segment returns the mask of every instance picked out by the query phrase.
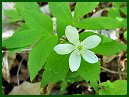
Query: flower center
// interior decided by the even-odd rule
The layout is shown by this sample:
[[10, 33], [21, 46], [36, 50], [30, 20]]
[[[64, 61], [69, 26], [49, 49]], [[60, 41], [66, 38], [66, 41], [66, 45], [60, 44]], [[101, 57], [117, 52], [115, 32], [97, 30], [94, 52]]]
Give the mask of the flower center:
[[84, 44], [82, 42], [78, 42], [75, 47], [75, 50], [77, 54], [81, 54], [84, 48]]
[[83, 46], [82, 45], [78, 45], [77, 48], [80, 52], [83, 48]]

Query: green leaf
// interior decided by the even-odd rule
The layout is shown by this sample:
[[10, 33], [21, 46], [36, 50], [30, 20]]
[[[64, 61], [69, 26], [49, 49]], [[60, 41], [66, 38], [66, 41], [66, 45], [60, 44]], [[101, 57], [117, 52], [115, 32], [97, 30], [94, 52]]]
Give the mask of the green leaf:
[[100, 70], [100, 63], [99, 62], [97, 63], [92, 64], [87, 62], [83, 60], [81, 61], [81, 65], [78, 71], [77, 72], [80, 76], [88, 82], [89, 80], [90, 82], [90, 83], [96, 91], [97, 93], [98, 91], [98, 85], [97, 81], [99, 81], [100, 77], [99, 78]]
[[43, 34], [49, 34], [51, 33], [52, 35], [53, 27], [53, 23], [51, 19], [48, 15], [46, 15], [41, 12], [39, 7], [37, 3], [31, 2], [21, 2], [23, 3], [19, 2], [21, 3], [16, 3], [16, 8], [19, 13], [23, 18], [25, 20], [26, 24], [29, 28], [33, 28], [41, 30]]
[[24, 31], [25, 30], [29, 30], [29, 28], [26, 23], [24, 23], [20, 25], [16, 30], [16, 32]]
[[58, 81], [63, 80], [65, 79], [66, 75], [67, 74], [69, 69], [68, 60], [68, 55], [59, 55], [54, 52], [53, 52], [48, 59], [46, 64], [45, 67], [45, 71], [43, 72], [41, 85], [44, 87], [45, 86], [49, 83], [53, 83]]
[[115, 19], [108, 17], [98, 17], [96, 18], [89, 18], [78, 21], [75, 25], [75, 27], [82, 28], [82, 29], [97, 30], [109, 29], [113, 29], [117, 28], [126, 27], [126, 25], [124, 21], [119, 21]]
[[73, 72], [69, 71], [65, 79], [67, 82], [71, 82], [72, 83], [77, 82], [85, 80], [84, 79], [80, 77], [80, 76], [77, 72]]
[[65, 30], [66, 26], [68, 26], [70, 24], [66, 22], [61, 20], [57, 20], [57, 33], [59, 38], [63, 36], [64, 34], [65, 36]]
[[64, 94], [66, 91], [67, 85], [68, 85], [66, 81], [64, 81], [61, 83], [61, 87], [60, 91], [61, 89], [61, 94]]
[[41, 31], [37, 31], [36, 29], [28, 29], [30, 30], [25, 30], [19, 31], [14, 33], [13, 36], [12, 36], [7, 39], [2, 41], [2, 47], [4, 47], [8, 49], [13, 49], [25, 47], [30, 46], [35, 43], [39, 40], [42, 38], [40, 37], [44, 37], [43, 36]]
[[28, 64], [29, 68], [30, 77], [31, 81], [33, 80], [38, 73], [39, 69], [40, 71], [41, 69], [44, 65], [51, 52], [56, 44], [58, 39], [57, 40], [57, 36], [47, 36], [49, 37], [44, 37], [33, 47], [31, 51], [30, 51]]
[[108, 13], [108, 17], [116, 18], [117, 17], [121, 17], [120, 14], [120, 13], [119, 9], [115, 8], [111, 8]]
[[126, 95], [127, 93], [127, 81], [125, 80], [117, 80], [112, 83], [109, 81], [101, 83], [100, 84], [101, 89], [99, 91], [99, 95]]
[[16, 53], [14, 54], [18, 53], [22, 52], [20, 53], [27, 52], [31, 49], [27, 47], [22, 47], [24, 48], [17, 48], [9, 49], [9, 53], [12, 54]]
[[35, 2], [16, 2], [15, 6], [18, 12], [22, 15], [22, 12], [23, 14], [25, 10], [28, 10], [28, 12], [33, 10], [34, 11], [40, 13], [41, 13], [41, 11], [39, 5]]
[[125, 31], [124, 34], [124, 39], [127, 40], [127, 31]]
[[28, 14], [29, 11], [29, 13], [32, 12], [42, 13], [38, 4], [34, 2], [16, 2], [15, 6], [16, 10], [16, 13], [18, 13], [20, 17], [24, 20], [23, 18], [25, 13]]
[[74, 19], [75, 21], [78, 20], [78, 19], [92, 11], [98, 6], [99, 2], [77, 2], [75, 8], [74, 15]]
[[124, 3], [122, 2], [113, 2], [113, 4], [114, 4], [116, 8], [118, 8]]
[[31, 45], [35, 43], [39, 40], [44, 36], [50, 35], [51, 34], [52, 36], [53, 26], [52, 21], [50, 17], [42, 13], [41, 12], [39, 6], [38, 7], [37, 3], [30, 2], [24, 3], [26, 2], [19, 2], [21, 3], [16, 3], [16, 8], [21, 17], [25, 20], [25, 23], [21, 24], [20, 28], [18, 28], [12, 37], [8, 38], [8, 39], [3, 41], [2, 46], [3, 47], [5, 47], [9, 49], [17, 49], [26, 47]]
[[66, 21], [70, 23], [72, 22], [72, 16], [70, 8], [69, 3], [65, 2], [49, 2], [48, 5], [49, 3], [49, 7], [53, 15], [54, 16], [58, 19], [60, 19], [64, 21]]
[[59, 39], [62, 35], [64, 35], [66, 26], [72, 24], [73, 19], [72, 16], [69, 4], [66, 2], [49, 2], [49, 7], [53, 15], [53, 16], [57, 18], [57, 31]]
[[114, 87], [116, 89], [112, 89], [114, 90], [114, 94], [117, 95], [126, 95], [127, 93], [127, 80], [118, 80], [114, 82], [113, 81]]
[[125, 7], [121, 7], [120, 10], [120, 11], [126, 15], [127, 17], [127, 6], [123, 6]]
[[103, 55], [106, 56], [111, 56], [121, 52], [127, 49], [127, 46], [124, 44], [118, 42], [118, 41], [110, 39], [110, 38], [103, 35], [92, 33], [94, 32], [84, 32], [80, 34], [80, 40], [82, 41], [87, 37], [92, 35], [96, 35], [100, 36], [101, 40], [101, 43], [96, 47], [92, 49], [91, 50], [97, 54]]
[[51, 33], [52, 34], [53, 29], [53, 25], [52, 21], [50, 17], [42, 13], [38, 13], [34, 11], [29, 11], [31, 12], [23, 11], [26, 13], [23, 13], [23, 18], [24, 16], [25, 21], [29, 28], [33, 28], [41, 30], [43, 34], [50, 34]]
[[34, 10], [41, 13], [40, 9], [37, 3], [31, 2], [17, 2], [15, 5], [16, 9], [6, 10], [4, 10], [4, 13], [7, 18], [7, 22], [9, 23], [16, 22], [22, 20], [24, 20], [22, 16], [22, 14], [23, 14], [25, 10], [29, 12], [30, 10]]
[[[114, 85], [108, 80], [107, 82], [100, 83], [99, 86], [101, 89], [99, 91], [99, 95], [109, 95], [113, 94], [114, 90], [112, 89], [114, 89]], [[113, 90], [113, 91], [112, 92], [112, 90]]]
[[16, 10], [4, 10], [4, 14], [7, 18], [7, 22], [10, 23], [16, 22], [22, 20], [22, 19], [19, 14]]

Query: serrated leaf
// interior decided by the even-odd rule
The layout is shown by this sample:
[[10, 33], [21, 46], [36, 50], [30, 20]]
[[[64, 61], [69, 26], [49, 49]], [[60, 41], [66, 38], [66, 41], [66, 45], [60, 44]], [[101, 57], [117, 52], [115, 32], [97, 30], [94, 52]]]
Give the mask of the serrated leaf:
[[106, 56], [111, 56], [121, 52], [127, 49], [127, 46], [124, 44], [118, 42], [118, 41], [110, 39], [110, 38], [103, 35], [92, 33], [94, 32], [84, 32], [80, 34], [80, 40], [83, 40], [87, 37], [92, 35], [96, 35], [100, 36], [101, 40], [101, 43], [96, 47], [92, 49], [91, 50], [97, 54], [103, 55]]
[[114, 85], [108, 80], [107, 82], [100, 83], [99, 86], [101, 89], [99, 91], [99, 95], [105, 95], [103, 94], [108, 95], [113, 94], [114, 91], [111, 90], [114, 89]]
[[44, 65], [51, 52], [56, 44], [58, 39], [57, 40], [57, 36], [47, 36], [49, 37], [44, 37], [33, 47], [31, 51], [30, 51], [28, 64], [29, 68], [30, 77], [31, 81], [33, 80], [38, 73], [39, 69], [40, 71], [41, 69]]
[[64, 80], [66, 76], [66, 74], [67, 74], [69, 69], [68, 62], [68, 55], [59, 55], [54, 52], [53, 52], [48, 59], [46, 64], [45, 67], [45, 71], [43, 72], [41, 85], [44, 87], [45, 86], [49, 83], [52, 83], [57, 82], [61, 80]]
[[127, 15], [127, 6], [123, 6], [125, 7], [121, 7], [120, 10], [120, 11], [126, 15]]
[[53, 15], [53, 16], [57, 18], [57, 31], [59, 39], [62, 35], [64, 35], [66, 26], [71, 24], [73, 20], [70, 8], [69, 4], [66, 2], [49, 2], [49, 7]]
[[82, 28], [82, 29], [95, 30], [112, 29], [118, 28], [125, 27], [127, 26], [125, 22], [123, 21], [119, 21], [115, 19], [108, 17], [98, 17], [96, 18], [89, 18], [78, 21], [75, 25], [75, 27]]
[[84, 79], [80, 77], [80, 76], [77, 72], [73, 72], [69, 71], [65, 79], [65, 81], [73, 83], [76, 82], [83, 81]]
[[114, 90], [114, 94], [117, 95], [126, 95], [127, 93], [127, 81], [125, 80], [118, 80], [114, 82], [113, 81], [114, 87], [116, 89], [112, 89]]
[[45, 36], [45, 34], [49, 34], [51, 33], [52, 35], [53, 28], [53, 24], [51, 18], [47, 15], [45, 15], [45, 14], [41, 12], [40, 8], [37, 3], [31, 2], [21, 2], [23, 3], [19, 2], [21, 3], [16, 3], [16, 6], [15, 6], [20, 15], [22, 16], [26, 23], [26, 24], [29, 28], [33, 28], [38, 29], [42, 31]]
[[20, 20], [24, 20], [22, 16], [22, 15], [26, 9], [27, 12], [27, 9], [29, 13], [30, 10], [34, 10], [38, 12], [41, 12], [39, 7], [38, 4], [37, 4], [33, 2], [16, 2], [15, 6], [13, 6], [17, 9], [5, 10], [4, 14], [7, 16], [7, 21], [10, 22], [15, 22]]
[[116, 8], [118, 8], [124, 3], [122, 2], [113, 2], [113, 4], [114, 4]]
[[95, 9], [99, 3], [100, 2], [77, 2], [75, 6], [74, 17], [75, 22], [77, 20], [86, 14], [87, 14]]
[[[29, 46], [35, 43], [39, 40], [44, 36], [46, 36], [52, 34], [53, 26], [52, 21], [50, 17], [46, 15], [33, 10], [29, 12], [28, 10], [29, 9], [32, 9], [30, 8], [33, 7], [35, 8], [32, 8], [33, 9], [37, 10], [37, 6], [36, 9], [35, 6], [30, 6], [23, 3], [17, 3], [16, 5], [19, 9], [20, 7], [22, 11], [21, 12], [22, 17], [25, 19], [25, 23], [21, 25], [21, 27], [17, 29], [16, 33], [14, 33], [14, 35], [6, 40], [3, 41], [3, 45], [1, 46], [5, 47], [6, 45], [6, 48], [11, 49], [22, 48], [28, 46]], [[31, 3], [33, 5], [35, 5], [35, 3]], [[30, 2], [27, 4], [31, 4]], [[17, 4], [19, 4], [21, 5], [17, 5]], [[22, 9], [23, 6], [23, 10]], [[25, 8], [29, 8], [27, 9]]]
[[24, 23], [20, 25], [19, 28], [16, 29], [16, 32], [27, 30], [29, 29], [29, 28], [26, 23]]
[[22, 19], [19, 14], [16, 10], [4, 10], [4, 14], [7, 18], [7, 22], [10, 23], [16, 22], [22, 20]]
[[24, 10], [28, 10], [28, 12], [32, 10], [37, 12], [41, 13], [41, 11], [39, 5], [35, 2], [16, 2], [15, 7], [18, 11], [20, 14], [24, 13]]
[[116, 18], [117, 17], [121, 17], [120, 14], [120, 13], [119, 9], [115, 8], [111, 8], [108, 13], [108, 17]]
[[70, 8], [69, 3], [65, 2], [49, 2], [48, 5], [49, 3], [49, 7], [53, 15], [54, 16], [58, 19], [61, 19], [65, 21], [67, 20], [67, 22], [71, 22], [72, 20], [72, 16]]
[[23, 11], [26, 13], [23, 13], [23, 16], [27, 25], [29, 28], [33, 28], [41, 30], [44, 35], [46, 34], [50, 34], [51, 33], [52, 34], [53, 29], [53, 25], [52, 21], [50, 17], [42, 13], [38, 13], [34, 11], [29, 11], [31, 12]]
[[88, 82], [89, 80], [91, 84], [96, 91], [97, 93], [98, 89], [98, 85], [97, 81], [99, 81], [100, 77], [99, 78], [100, 70], [100, 63], [99, 62], [97, 63], [92, 64], [87, 62], [83, 60], [81, 61], [81, 65], [78, 71], [77, 72], [80, 76]]
[[101, 89], [99, 91], [99, 95], [126, 95], [127, 93], [127, 81], [125, 80], [117, 80], [112, 83], [109, 81], [101, 83], [100, 84]]
[[43, 36], [41, 31], [38, 31], [34, 29], [27, 29], [29, 30], [25, 30], [19, 31], [14, 33], [13, 36], [12, 36], [7, 39], [2, 41], [2, 47], [4, 47], [8, 49], [13, 49], [25, 47], [29, 46], [36, 43], [36, 42], [42, 38], [40, 37], [44, 37]]

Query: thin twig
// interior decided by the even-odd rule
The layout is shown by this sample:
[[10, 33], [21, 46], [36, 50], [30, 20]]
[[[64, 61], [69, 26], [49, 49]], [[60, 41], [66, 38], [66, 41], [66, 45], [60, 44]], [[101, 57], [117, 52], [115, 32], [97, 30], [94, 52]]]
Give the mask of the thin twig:
[[[110, 73], [117, 74], [119, 74], [119, 72], [110, 70], [106, 68], [101, 66], [101, 70], [102, 69]], [[124, 72], [120, 72], [122, 73], [121, 74], [126, 75], [128, 74]]]
[[19, 62], [19, 66], [17, 72], [17, 83], [19, 86], [19, 73], [22, 63], [26, 56], [26, 54], [22, 59], [20, 63]]

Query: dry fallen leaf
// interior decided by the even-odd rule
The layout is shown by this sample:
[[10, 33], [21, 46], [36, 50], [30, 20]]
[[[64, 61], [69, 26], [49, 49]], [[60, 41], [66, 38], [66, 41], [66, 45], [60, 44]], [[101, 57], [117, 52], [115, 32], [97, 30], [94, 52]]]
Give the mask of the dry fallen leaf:
[[112, 61], [113, 59], [117, 57], [117, 55], [112, 55], [114, 56], [103, 56], [103, 61], [104, 63], [108, 63]]
[[122, 64], [120, 64], [122, 67], [121, 71], [124, 71], [126, 67], [125, 66], [126, 64], [125, 63], [127, 60], [127, 58], [124, 59], [119, 62]]
[[24, 82], [20, 85], [13, 88], [13, 90], [8, 94], [11, 95], [40, 95], [40, 82], [35, 83], [25, 82], [27, 81]]

